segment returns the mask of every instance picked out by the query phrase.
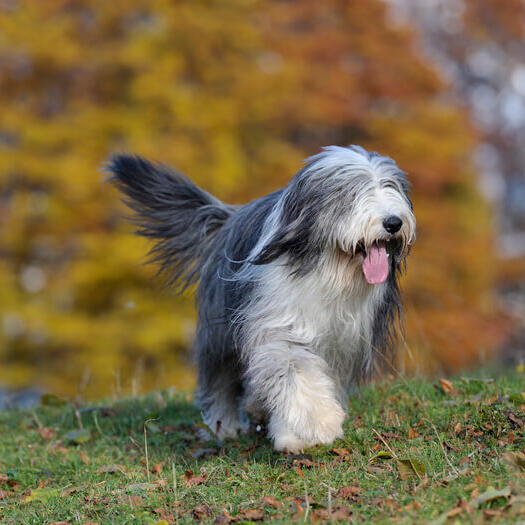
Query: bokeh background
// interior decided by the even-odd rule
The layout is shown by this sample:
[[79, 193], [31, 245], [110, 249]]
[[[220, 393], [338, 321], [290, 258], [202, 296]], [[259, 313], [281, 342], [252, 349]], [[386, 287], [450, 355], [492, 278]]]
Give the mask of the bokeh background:
[[413, 373], [451, 372], [495, 358], [519, 364], [523, 354], [525, 276], [525, 9], [522, 0], [366, 0], [355, 2], [343, 0], [111, 0], [0, 0], [0, 389], [32, 388], [68, 396], [94, 397], [171, 386], [187, 390], [195, 384], [189, 351], [195, 327], [192, 294], [177, 298], [154, 277], [155, 269], [144, 264], [148, 245], [123, 218], [126, 212], [113, 188], [103, 182], [102, 167], [110, 152], [130, 151], [174, 165], [206, 189], [229, 203], [242, 203], [280, 187], [301, 167], [302, 159], [326, 145], [355, 143], [393, 157], [411, 177], [419, 234], [403, 284], [407, 315], [407, 340], [396, 368]]

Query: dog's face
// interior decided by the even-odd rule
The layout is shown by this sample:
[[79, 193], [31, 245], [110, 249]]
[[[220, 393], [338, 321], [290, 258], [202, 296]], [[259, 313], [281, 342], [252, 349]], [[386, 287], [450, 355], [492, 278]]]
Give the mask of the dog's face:
[[371, 284], [380, 284], [386, 280], [390, 271], [403, 260], [415, 238], [415, 219], [408, 193], [409, 185], [405, 175], [397, 166], [393, 160], [354, 146], [346, 148], [332, 146], [327, 148], [321, 153], [308, 159], [305, 167], [292, 180], [284, 191], [279, 217], [272, 237], [260, 254], [260, 263], [268, 262], [285, 253], [298, 274], [305, 273], [314, 267], [321, 256], [329, 252], [343, 255], [362, 265], [364, 278]]

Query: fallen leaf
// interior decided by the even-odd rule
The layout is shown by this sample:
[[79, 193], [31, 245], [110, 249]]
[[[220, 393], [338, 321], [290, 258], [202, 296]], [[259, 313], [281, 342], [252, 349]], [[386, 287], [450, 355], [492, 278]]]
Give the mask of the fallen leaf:
[[262, 502], [267, 504], [273, 507], [274, 508], [278, 508], [282, 506], [282, 503], [277, 500], [276, 499], [275, 497], [271, 496], [266, 496], [262, 498]]
[[352, 514], [352, 510], [350, 508], [342, 506], [339, 506], [332, 510], [331, 517], [332, 520], [345, 520]]
[[44, 428], [39, 428], [38, 431], [43, 440], [51, 440], [56, 438], [57, 436], [56, 431], [51, 427], [42, 427]]
[[300, 467], [309, 469], [313, 467], [313, 462], [312, 460], [305, 457], [302, 458], [293, 460], [293, 465], [297, 467]]
[[490, 519], [494, 517], [498, 517], [501, 516], [502, 512], [499, 510], [497, 510], [483, 509], [483, 513], [486, 518]]
[[298, 467], [294, 467], [294, 469], [300, 477], [304, 478], [304, 474], [300, 468]]
[[453, 384], [448, 380], [443, 378], [442, 377], [439, 381], [441, 388], [445, 394], [452, 392], [453, 388]]
[[511, 490], [509, 486], [508, 486], [500, 490], [490, 489], [485, 492], [474, 499], [470, 501], [470, 505], [475, 508], [477, 508], [481, 505], [487, 502], [495, 500], [501, 498], [507, 498], [511, 495]]
[[186, 485], [191, 486], [199, 485], [200, 484], [204, 484], [206, 481], [206, 476], [200, 475], [194, 475], [194, 474], [192, 470], [187, 470], [185, 473], [184, 477]]
[[409, 430], [408, 435], [408, 439], [411, 440], [418, 436], [418, 435], [412, 427]]
[[350, 500], [357, 500], [361, 492], [361, 491], [360, 487], [354, 486], [345, 486], [340, 488], [336, 494], [336, 498], [337, 497]]
[[214, 522], [215, 525], [217, 525], [228, 524], [236, 520], [226, 511], [225, 511], [217, 517]]
[[163, 466], [165, 462], [160, 462], [162, 463], [156, 463], [153, 468], [152, 471], [154, 473], [158, 475], [160, 475], [162, 472]]
[[46, 488], [38, 488], [31, 490], [30, 494], [26, 496], [23, 500], [24, 503], [35, 501], [47, 502], [49, 500], [53, 498], [60, 497], [61, 493], [60, 489]]
[[385, 451], [378, 451], [375, 455], [370, 458], [369, 463], [370, 464], [372, 465], [379, 462], [383, 460], [391, 459], [393, 455], [389, 452]]
[[398, 459], [397, 464], [400, 476], [402, 480], [407, 480], [415, 477], [420, 478], [426, 474], [426, 468], [424, 464], [420, 461], [414, 458], [405, 458], [403, 459]]
[[79, 429], [81, 430], [72, 431], [68, 432], [64, 437], [65, 440], [72, 442], [76, 444], [82, 444], [88, 442], [91, 436], [90, 433], [87, 429]]
[[54, 394], [43, 394], [40, 399], [40, 404], [43, 406], [61, 407], [65, 405], [67, 405], [67, 401]]
[[513, 453], [515, 452], [506, 452], [503, 456], [503, 460], [506, 464], [509, 467], [513, 470], [522, 471], [520, 472], [525, 472], [525, 454], [521, 452]]
[[69, 451], [70, 450], [63, 446], [63, 444], [61, 440], [59, 440], [54, 442], [50, 445], [50, 446], [52, 450], [63, 454], [67, 454]]
[[339, 456], [347, 456], [351, 455], [350, 451], [348, 449], [344, 448], [334, 448], [329, 451]]
[[196, 506], [192, 511], [193, 517], [198, 520], [201, 520], [211, 515], [211, 509], [207, 506], [208, 505], [203, 504]]
[[256, 509], [244, 509], [246, 510], [241, 510], [240, 515], [245, 519], [251, 521], [260, 521], [264, 519], [264, 513], [262, 510]]
[[106, 473], [118, 473], [116, 472], [124, 473], [124, 467], [120, 465], [109, 465], [100, 467], [96, 472], [99, 474]]
[[79, 456], [82, 462], [88, 465], [90, 464], [90, 460], [88, 456], [81, 450], [79, 450]]
[[69, 487], [68, 487], [61, 491], [60, 495], [63, 497], [66, 497], [72, 494], [80, 492], [90, 487], [90, 485], [86, 484], [77, 486]]
[[523, 428], [524, 426], [524, 422], [512, 413], [508, 413], [508, 417], [510, 421], [511, 421], [520, 428]]

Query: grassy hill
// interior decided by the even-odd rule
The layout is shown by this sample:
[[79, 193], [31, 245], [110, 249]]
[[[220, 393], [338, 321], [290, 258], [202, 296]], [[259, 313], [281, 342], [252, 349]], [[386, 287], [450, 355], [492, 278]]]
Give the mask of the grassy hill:
[[51, 396], [44, 397], [42, 406], [30, 411], [18, 410], [0, 412], [0, 522], [7, 524], [78, 523], [132, 523], [143, 524], [190, 523], [199, 520], [209, 523], [290, 522], [313, 522], [441, 523], [458, 521], [462, 523], [514, 523], [525, 519], [525, 436], [525, 382], [523, 375], [516, 371], [504, 376], [433, 381], [417, 379], [391, 381], [366, 387], [350, 400], [344, 438], [329, 447], [315, 447], [296, 457], [274, 453], [262, 430], [236, 441], [201, 443], [198, 438], [200, 415], [190, 396], [164, 390], [141, 398], [120, 399], [94, 405], [75, 405]]

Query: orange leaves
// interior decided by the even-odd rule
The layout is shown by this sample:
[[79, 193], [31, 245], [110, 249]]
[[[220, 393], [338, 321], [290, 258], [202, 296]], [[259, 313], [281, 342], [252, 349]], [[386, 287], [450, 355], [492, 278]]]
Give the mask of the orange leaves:
[[443, 378], [439, 380], [439, 381], [441, 388], [445, 394], [451, 393], [453, 389], [453, 385], [452, 384], [449, 380]]
[[[2, 219], [9, 234], [1, 240], [0, 310], [10, 313], [0, 340], [6, 358], [0, 368], [0, 380], [21, 384], [35, 372], [32, 363], [45, 361], [40, 381], [58, 393], [88, 397], [110, 395], [121, 387], [125, 392], [176, 385], [180, 389], [191, 390], [195, 383], [183, 353], [192, 344], [194, 315], [191, 298], [160, 294], [153, 281], [154, 269], [139, 265], [149, 245], [131, 236], [116, 194], [100, 185], [100, 167], [111, 150], [131, 150], [176, 166], [218, 197], [241, 204], [286, 184], [306, 154], [316, 153], [322, 145], [355, 141], [393, 156], [412, 177], [415, 208], [423, 232], [410, 258], [404, 288], [408, 309], [408, 341], [415, 359], [407, 358], [407, 369], [453, 368], [473, 362], [482, 346], [490, 351], [501, 339], [503, 320], [494, 319], [490, 297], [494, 257], [489, 213], [479, 194], [467, 160], [475, 147], [475, 136], [461, 111], [444, 101], [442, 83], [427, 58], [421, 56], [409, 30], [390, 23], [384, 3], [377, 0], [347, 5], [343, 2], [235, 2], [225, 11], [220, 2], [201, 9], [188, 0], [171, 7], [169, 2], [156, 5], [151, 20], [163, 30], [139, 31], [135, 19], [113, 11], [110, 4], [87, 2], [98, 22], [76, 32], [67, 29], [80, 26], [74, 10], [61, 9], [61, 3], [34, 2], [22, 25], [0, 20], [0, 33], [8, 35], [0, 53], [2, 63], [17, 64], [23, 47], [25, 67], [6, 67], [0, 79], [3, 124], [0, 176], [8, 184]], [[149, 12], [140, 1], [130, 0], [129, 12]], [[121, 384], [117, 387], [115, 371], [121, 369]], [[121, 28], [122, 38], [115, 39], [115, 26]], [[82, 381], [87, 368], [91, 371], [90, 380]], [[58, 16], [62, 24], [47, 23]]]
[[186, 470], [184, 476], [184, 481], [186, 485], [191, 487], [192, 486], [203, 484], [206, 482], [206, 475], [194, 475], [194, 474], [192, 470]]

